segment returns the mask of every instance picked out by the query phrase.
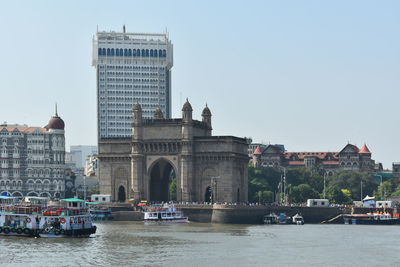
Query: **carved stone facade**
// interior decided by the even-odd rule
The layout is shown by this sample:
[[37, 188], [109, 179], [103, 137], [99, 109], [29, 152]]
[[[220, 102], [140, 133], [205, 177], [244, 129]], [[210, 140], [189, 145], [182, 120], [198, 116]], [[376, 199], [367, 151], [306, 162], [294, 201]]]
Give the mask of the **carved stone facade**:
[[337, 170], [345, 169], [370, 172], [374, 172], [375, 162], [371, 157], [371, 153], [365, 144], [360, 150], [356, 145], [348, 144], [339, 152], [287, 152], [277, 145], [270, 145], [263, 149], [259, 145], [253, 153], [253, 163], [254, 167], [294, 168], [295, 167], [312, 167], [316, 165], [322, 166], [326, 171], [327, 175], [331, 176]]
[[156, 201], [165, 201], [170, 200], [169, 187], [171, 175], [176, 177], [177, 201], [220, 202], [245, 202], [248, 198], [248, 179], [247, 168], [248, 160], [246, 139], [232, 136], [212, 136], [211, 113], [207, 105], [202, 111], [202, 121], [192, 120], [192, 107], [187, 100], [182, 109], [182, 119], [165, 119], [158, 108], [153, 119], [143, 120], [141, 106], [137, 102], [133, 109], [132, 139], [128, 138], [120, 139], [103, 139], [99, 141], [99, 166], [100, 186], [101, 194], [111, 194], [114, 200], [121, 201], [128, 199]]

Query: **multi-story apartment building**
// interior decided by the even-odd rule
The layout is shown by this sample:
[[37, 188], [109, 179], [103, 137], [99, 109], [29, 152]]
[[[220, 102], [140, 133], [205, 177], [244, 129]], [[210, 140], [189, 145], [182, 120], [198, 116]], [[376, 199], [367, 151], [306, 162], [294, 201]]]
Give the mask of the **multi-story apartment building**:
[[96, 69], [97, 89], [97, 102], [98, 140], [105, 138], [131, 137], [132, 108], [137, 101], [141, 104], [144, 118], [152, 118], [155, 111], [159, 106], [166, 118], [170, 118], [171, 114], [171, 69], [173, 65], [173, 47], [167, 33], [158, 34], [140, 33], [127, 33], [124, 26], [122, 32], [97, 32], [94, 38], [92, 47], [93, 51], [92, 64]]
[[259, 145], [253, 153], [253, 165], [256, 167], [290, 168], [299, 167], [311, 167], [318, 165], [325, 169], [327, 175], [331, 176], [337, 170], [343, 169], [363, 171], [371, 172], [371, 173], [376, 171], [375, 161], [371, 157], [371, 152], [365, 144], [360, 150], [356, 145], [348, 144], [339, 152], [287, 152], [279, 146], [275, 145], [270, 145], [263, 149]]
[[65, 184], [65, 166], [64, 162], [65, 151], [64, 122], [56, 113], [45, 127], [32, 127], [25, 125], [10, 125], [4, 124], [0, 125], [0, 191], [3, 196], [5, 194], [17, 197], [30, 196], [40, 196], [54, 198], [59, 198], [64, 196]]

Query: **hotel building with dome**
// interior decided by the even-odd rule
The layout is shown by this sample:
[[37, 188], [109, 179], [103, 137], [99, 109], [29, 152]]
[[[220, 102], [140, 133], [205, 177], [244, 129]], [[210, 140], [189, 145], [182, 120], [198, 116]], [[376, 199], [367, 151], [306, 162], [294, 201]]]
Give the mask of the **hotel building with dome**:
[[51, 117], [47, 125], [43, 127], [39, 127], [5, 123], [0, 125], [0, 191], [2, 195], [8, 195], [16, 197], [35, 196], [54, 198], [59, 198], [64, 197], [65, 185], [65, 126], [64, 121], [57, 115], [57, 109], [55, 115]]

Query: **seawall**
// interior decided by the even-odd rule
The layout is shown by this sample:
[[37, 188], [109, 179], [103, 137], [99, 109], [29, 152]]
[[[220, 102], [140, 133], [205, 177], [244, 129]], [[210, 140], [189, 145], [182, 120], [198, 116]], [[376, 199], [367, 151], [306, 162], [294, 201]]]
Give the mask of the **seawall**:
[[[215, 205], [212, 209], [210, 207], [211, 220], [207, 222], [217, 223], [238, 224], [262, 224], [264, 215], [271, 213], [279, 214], [284, 213], [289, 216], [294, 216], [297, 212], [303, 216], [306, 223], [318, 223], [332, 218], [343, 212], [339, 208], [331, 207], [272, 207], [264, 206], [248, 207], [250, 206], [236, 207]], [[195, 215], [192, 220], [191, 213], [200, 213], [194, 209], [196, 208], [181, 208], [184, 212], [192, 221], [196, 221], [197, 217]], [[206, 218], [203, 215], [201, 218]]]
[[[335, 207], [295, 207], [273, 206], [246, 206], [212, 205], [177, 205], [178, 208], [182, 209], [183, 213], [188, 216], [190, 221], [197, 222], [231, 224], [259, 224], [263, 223], [263, 216], [272, 212], [276, 214], [284, 213], [289, 216], [294, 216], [297, 212], [303, 216], [306, 223], [320, 223], [343, 213], [343, 210]], [[115, 209], [117, 210], [112, 212], [112, 215], [116, 221], [143, 221], [143, 213], [138, 211]]]

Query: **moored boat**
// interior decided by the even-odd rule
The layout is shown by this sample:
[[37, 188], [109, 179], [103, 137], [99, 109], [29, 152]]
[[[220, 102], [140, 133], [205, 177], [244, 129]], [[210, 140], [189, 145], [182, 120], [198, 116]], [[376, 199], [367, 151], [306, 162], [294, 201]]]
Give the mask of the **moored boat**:
[[44, 211], [40, 217], [39, 227], [40, 231], [40, 237], [88, 237], [96, 232], [96, 227], [92, 223], [92, 219], [84, 200], [71, 198], [73, 199], [61, 199], [61, 207], [51, 207]]
[[292, 223], [295, 224], [300, 225], [304, 225], [304, 219], [302, 215], [301, 217], [301, 215], [297, 213], [297, 214], [292, 217]]
[[109, 208], [104, 207], [100, 206], [98, 202], [86, 202], [87, 206], [88, 204], [89, 212], [93, 221], [110, 221], [114, 219], [111, 214], [111, 209]]
[[173, 205], [153, 205], [151, 206], [147, 206], [144, 210], [144, 221], [147, 222], [166, 222], [175, 223], [188, 222], [188, 217], [184, 216], [182, 211], [178, 209]]
[[279, 220], [279, 216], [278, 216], [274, 213], [269, 213], [271, 214], [264, 215], [263, 220], [264, 224], [277, 224], [277, 223]]
[[398, 224], [400, 223], [399, 214], [395, 215], [395, 216], [387, 212], [374, 212], [376, 213], [358, 214], [345, 214], [343, 215], [344, 223], [347, 224], [358, 224], [377, 225], [391, 225]]
[[60, 202], [65, 206], [57, 207], [47, 207], [42, 203], [37, 203], [38, 197], [32, 202], [17, 203], [12, 197], [4, 198], [0, 198], [1, 203], [0, 208], [0, 234], [7, 235], [32, 236], [39, 237], [88, 237], [96, 232], [96, 226], [92, 225], [92, 220], [83, 200], [77, 199], [64, 199]]

